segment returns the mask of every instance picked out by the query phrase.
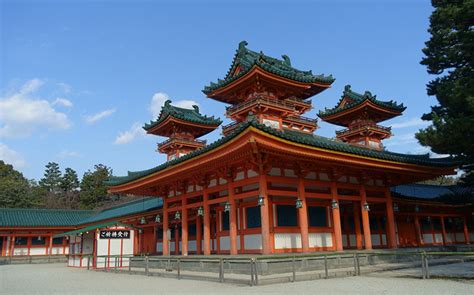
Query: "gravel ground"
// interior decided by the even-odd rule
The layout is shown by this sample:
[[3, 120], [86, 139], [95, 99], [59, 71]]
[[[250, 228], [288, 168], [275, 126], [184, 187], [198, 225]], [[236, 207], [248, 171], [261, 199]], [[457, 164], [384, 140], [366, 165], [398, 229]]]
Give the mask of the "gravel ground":
[[362, 277], [352, 277], [271, 285], [254, 287], [241, 286], [201, 281], [172, 279], [134, 275], [96, 272], [82, 269], [67, 268], [62, 264], [51, 264], [49, 265], [10, 265], [0, 266], [0, 294], [163, 294], [176, 293], [237, 294], [247, 294], [276, 293], [287, 294], [291, 293], [302, 294], [306, 293], [311, 294], [416, 294], [473, 294], [474, 286], [474, 281], [430, 280], [425, 280], [405, 278]]

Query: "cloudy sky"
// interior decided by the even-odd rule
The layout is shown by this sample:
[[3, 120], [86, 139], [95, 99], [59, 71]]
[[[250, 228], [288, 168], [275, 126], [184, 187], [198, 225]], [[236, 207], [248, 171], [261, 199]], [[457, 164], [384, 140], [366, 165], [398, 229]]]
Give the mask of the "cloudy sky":
[[[57, 161], [62, 168], [71, 167], [81, 175], [95, 164], [101, 163], [112, 167], [115, 175], [150, 168], [163, 162], [165, 157], [155, 152], [156, 145], [162, 138], [145, 135], [141, 127], [146, 122], [155, 118], [166, 98], [172, 99], [175, 104], [186, 107], [197, 104], [205, 114], [218, 116], [224, 119], [224, 104], [206, 98], [201, 91], [208, 83], [224, 77], [240, 40], [247, 40], [250, 48], [277, 57], [287, 53], [295, 67], [315, 73], [333, 74], [336, 80], [332, 88], [312, 98], [314, 109], [305, 116], [315, 117], [318, 110], [336, 105], [345, 84], [351, 84], [354, 91], [369, 90], [381, 99], [402, 102], [408, 107], [404, 114], [385, 123], [393, 127], [394, 137], [384, 142], [389, 150], [407, 153], [425, 153], [430, 151], [420, 146], [414, 138], [414, 133], [427, 124], [419, 119], [436, 101], [426, 95], [425, 85], [430, 78], [420, 63], [424, 43], [429, 37], [427, 30], [431, 8], [428, 1], [362, 1], [357, 4], [347, 1], [228, 1], [224, 4], [217, 1], [204, 1], [199, 4], [189, 1], [161, 2], [137, 1], [85, 1], [81, 4], [75, 1], [7, 1], [0, 1], [0, 159], [12, 164], [29, 178], [41, 178], [46, 162]], [[321, 122], [317, 134], [333, 138], [336, 128]], [[220, 137], [220, 129], [206, 136], [210, 142]]]

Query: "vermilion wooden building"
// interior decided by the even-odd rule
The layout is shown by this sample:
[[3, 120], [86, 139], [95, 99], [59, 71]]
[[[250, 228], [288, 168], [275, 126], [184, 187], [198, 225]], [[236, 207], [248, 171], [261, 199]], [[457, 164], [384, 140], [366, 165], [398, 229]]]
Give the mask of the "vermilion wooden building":
[[[109, 180], [109, 192], [163, 197], [163, 208], [158, 217], [157, 251], [164, 254], [258, 253], [299, 252], [361, 248], [409, 246], [423, 244], [419, 218], [404, 218], [427, 212], [455, 217], [462, 221], [460, 235], [469, 243], [468, 226], [472, 217], [470, 209], [450, 207], [434, 203], [420, 205], [414, 201], [393, 198], [389, 188], [399, 185], [418, 182], [447, 174], [453, 174], [457, 164], [450, 158], [431, 158], [427, 155], [410, 155], [385, 151], [380, 141], [390, 136], [390, 129], [376, 124], [399, 114], [406, 108], [394, 102], [380, 101], [370, 93], [356, 94], [347, 85], [341, 99], [334, 109], [323, 111], [319, 115], [323, 120], [349, 128], [338, 133], [335, 140], [312, 134], [317, 128], [317, 120], [301, 116], [313, 106], [309, 98], [329, 88], [334, 80], [331, 76], [318, 75], [292, 67], [290, 58], [285, 55], [278, 59], [248, 49], [244, 40], [239, 46], [227, 75], [202, 90], [210, 98], [228, 104], [226, 115], [234, 122], [223, 127], [223, 137], [210, 145], [196, 144], [195, 138], [217, 127], [221, 121], [203, 116], [198, 109], [184, 110], [166, 103], [157, 121], [144, 127], [150, 133], [170, 136], [170, 140], [159, 145], [161, 151], [168, 154], [168, 161], [156, 167]], [[175, 130], [179, 130], [181, 140], [186, 137], [186, 144], [166, 149], [170, 141], [176, 141]], [[414, 238], [410, 226], [420, 233]], [[434, 245], [438, 240], [434, 234]]]

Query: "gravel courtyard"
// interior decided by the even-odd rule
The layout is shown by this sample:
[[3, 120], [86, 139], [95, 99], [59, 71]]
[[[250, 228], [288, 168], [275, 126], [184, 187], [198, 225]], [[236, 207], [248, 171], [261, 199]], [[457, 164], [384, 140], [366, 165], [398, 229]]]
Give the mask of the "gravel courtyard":
[[0, 266], [0, 294], [168, 294], [172, 293], [207, 294], [258, 294], [265, 293], [272, 294], [276, 293], [283, 294], [295, 293], [300, 294], [404, 294], [474, 294], [474, 281], [432, 280], [426, 280], [403, 278], [363, 277], [365, 276], [280, 284], [254, 287], [190, 280], [182, 280], [134, 275], [106, 273], [69, 268], [61, 264], [41, 265], [8, 265]]

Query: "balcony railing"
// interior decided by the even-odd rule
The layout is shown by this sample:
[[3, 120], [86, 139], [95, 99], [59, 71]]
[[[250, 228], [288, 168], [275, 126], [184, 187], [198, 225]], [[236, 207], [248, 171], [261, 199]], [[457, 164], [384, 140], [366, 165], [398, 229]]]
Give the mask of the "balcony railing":
[[239, 126], [240, 122], [236, 122], [238, 121], [234, 122], [233, 122], [222, 127], [222, 131], [224, 135], [226, 135], [233, 131], [233, 130]]
[[290, 116], [283, 118], [283, 120], [301, 123], [304, 124], [313, 125], [313, 126], [317, 125], [318, 120], [315, 118], [310, 118], [302, 116]]
[[368, 125], [363, 124], [359, 125], [354, 125], [349, 128], [344, 129], [342, 130], [336, 131], [336, 134], [340, 136], [355, 132], [363, 131], [371, 129], [374, 130], [384, 133], [392, 134], [391, 133], [391, 127], [387, 127], [375, 124], [370, 124]]
[[272, 99], [259, 97], [251, 100], [245, 101], [237, 105], [228, 107], [226, 109], [228, 115], [230, 115], [248, 107], [258, 104], [263, 104], [284, 108], [292, 111], [296, 110], [295, 106], [293, 103], [280, 100], [276, 99]]
[[158, 149], [162, 148], [162, 147], [174, 142], [179, 143], [186, 143], [196, 145], [196, 144], [199, 145], [203, 146], [206, 145], [206, 140], [193, 139], [179, 138], [170, 138], [164, 141], [165, 142], [158, 143]]

